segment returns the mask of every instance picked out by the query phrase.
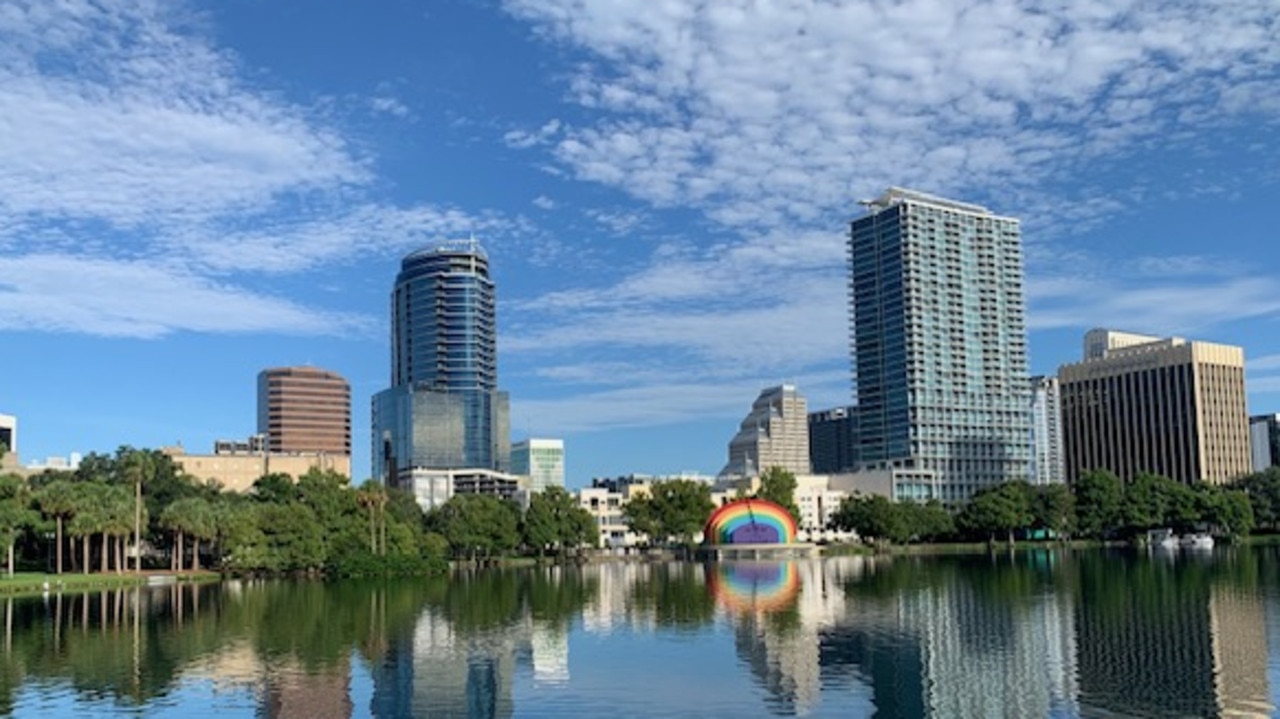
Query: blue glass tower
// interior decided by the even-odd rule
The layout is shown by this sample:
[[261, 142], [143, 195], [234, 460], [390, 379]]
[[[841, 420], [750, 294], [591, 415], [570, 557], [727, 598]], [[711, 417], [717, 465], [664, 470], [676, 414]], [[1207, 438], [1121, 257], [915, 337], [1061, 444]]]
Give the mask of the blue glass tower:
[[1031, 455], [1029, 398], [1020, 224], [1017, 219], [999, 216], [982, 207], [892, 187], [878, 199], [866, 202], [868, 214], [853, 221], [849, 235], [853, 354], [859, 427], [857, 452], [863, 468], [910, 472], [933, 479], [944, 501], [960, 503], [985, 486], [1029, 477]]
[[508, 396], [497, 389], [495, 295], [487, 255], [474, 240], [446, 243], [411, 253], [404, 258], [391, 297], [392, 387], [373, 396], [373, 475], [393, 485], [404, 472], [414, 469], [483, 469], [507, 472], [510, 457]]

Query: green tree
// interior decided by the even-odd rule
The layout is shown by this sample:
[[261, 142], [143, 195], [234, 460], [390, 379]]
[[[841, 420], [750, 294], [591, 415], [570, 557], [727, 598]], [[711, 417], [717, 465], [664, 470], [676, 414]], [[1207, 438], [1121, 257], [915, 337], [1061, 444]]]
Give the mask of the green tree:
[[1235, 482], [1234, 487], [1245, 492], [1250, 502], [1257, 526], [1274, 531], [1280, 528], [1280, 467], [1270, 467], [1263, 471], [1245, 476]]
[[1200, 512], [1194, 489], [1188, 486], [1165, 477], [1143, 472], [1125, 487], [1122, 509], [1123, 526], [1130, 535], [1137, 535], [1154, 528], [1170, 527], [1179, 532], [1187, 531], [1200, 522]]
[[1104, 470], [1095, 470], [1082, 473], [1074, 486], [1074, 493], [1076, 509], [1076, 526], [1081, 535], [1093, 538], [1102, 538], [1118, 528], [1123, 521], [1124, 486], [1120, 479], [1113, 474]]
[[30, 508], [31, 498], [29, 487], [22, 478], [14, 474], [0, 475], [0, 543], [6, 548], [7, 572], [10, 577], [14, 576], [15, 566], [15, 544], [25, 531], [34, 526], [37, 520], [37, 514]]
[[1067, 538], [1072, 534], [1075, 521], [1075, 500], [1067, 484], [1049, 484], [1033, 488], [1031, 506], [1033, 517], [1032, 526], [1052, 531], [1060, 538]]
[[623, 515], [633, 531], [646, 533], [652, 542], [662, 544], [674, 539], [678, 543], [687, 546], [692, 544], [694, 536], [702, 530], [714, 507], [710, 497], [710, 488], [704, 483], [683, 478], [652, 483], [647, 501], [632, 499], [623, 506]]
[[1196, 495], [1199, 505], [1201, 521], [1217, 529], [1228, 536], [1237, 537], [1246, 535], [1253, 529], [1255, 521], [1253, 513], [1253, 506], [1247, 493], [1239, 490], [1204, 485], [1197, 487]]
[[432, 523], [448, 541], [455, 556], [484, 557], [514, 550], [520, 542], [519, 525], [519, 511], [514, 503], [491, 495], [463, 494], [454, 496], [442, 506], [433, 512]]
[[955, 530], [955, 518], [938, 499], [931, 499], [923, 504], [918, 504], [913, 502], [901, 503], [906, 507], [910, 507], [908, 522], [914, 528], [915, 536], [925, 541], [932, 541], [953, 534]]
[[[82, 482], [78, 484], [73, 514], [67, 525], [67, 533], [72, 539], [73, 548], [76, 539], [80, 539], [82, 555], [81, 569], [85, 575], [91, 571], [91, 538], [102, 531], [106, 517], [103, 499], [103, 495], [107, 487], [103, 482]], [[74, 564], [74, 550], [72, 554]]]
[[524, 543], [540, 553], [548, 549], [558, 549], [562, 551], [591, 542], [596, 534], [595, 523], [590, 513], [582, 508], [568, 491], [561, 487], [554, 486], [532, 495], [521, 525]]
[[797, 487], [797, 480], [794, 473], [779, 466], [771, 466], [760, 475], [760, 486], [756, 496], [773, 502], [783, 507], [790, 513], [798, 525], [801, 521], [801, 513], [795, 501], [795, 494]]
[[386, 489], [382, 484], [369, 479], [357, 492], [357, 501], [366, 511], [368, 516], [370, 549], [370, 554], [386, 555], [386, 507], [388, 500]]
[[1030, 526], [1034, 518], [1031, 507], [1029, 484], [1023, 481], [1011, 481], [983, 489], [976, 493], [964, 507], [957, 518], [957, 524], [968, 531], [987, 535], [989, 540], [993, 541], [997, 533], [1006, 534], [1008, 542], [1013, 543], [1013, 531]]
[[238, 543], [230, 550], [224, 560], [230, 569], [254, 573], [314, 573], [323, 568], [327, 561], [322, 534], [322, 528], [314, 511], [307, 505], [294, 502], [285, 504], [263, 503], [248, 505], [244, 508], [254, 519], [251, 529], [238, 539]]
[[185, 539], [189, 537], [193, 540], [192, 567], [193, 571], [199, 571], [200, 541], [215, 539], [218, 535], [216, 524], [218, 516], [211, 504], [201, 497], [191, 496], [175, 501], [166, 508], [161, 518], [161, 524], [175, 534], [175, 554], [172, 566], [175, 571], [182, 571], [184, 567]]
[[856, 532], [861, 538], [873, 538], [894, 543], [905, 543], [910, 540], [914, 533], [907, 520], [907, 516], [900, 505], [881, 495], [855, 495], [844, 498], [831, 520], [835, 527], [842, 530]]
[[253, 483], [252, 490], [254, 497], [260, 501], [275, 503], [285, 503], [299, 499], [298, 490], [291, 476], [284, 473], [271, 473], [262, 476]]
[[[102, 536], [102, 550], [101, 571], [107, 572], [109, 568], [110, 552], [108, 539], [114, 539], [117, 550], [116, 571], [124, 571], [124, 546], [133, 527], [133, 513], [134, 507], [126, 487], [119, 485], [98, 485], [102, 487], [98, 494], [97, 528]], [[141, 521], [145, 526], [150, 515], [144, 504]]]
[[142, 546], [143, 487], [155, 477], [157, 461], [153, 453], [124, 446], [117, 451], [117, 460], [120, 465], [121, 478], [134, 488], [134, 525], [133, 529], [135, 558], [134, 570], [141, 572]]
[[54, 518], [56, 530], [55, 549], [57, 574], [63, 574], [64, 523], [73, 517], [79, 505], [79, 488], [66, 478], [58, 478], [41, 488], [37, 495], [37, 502], [43, 515]]

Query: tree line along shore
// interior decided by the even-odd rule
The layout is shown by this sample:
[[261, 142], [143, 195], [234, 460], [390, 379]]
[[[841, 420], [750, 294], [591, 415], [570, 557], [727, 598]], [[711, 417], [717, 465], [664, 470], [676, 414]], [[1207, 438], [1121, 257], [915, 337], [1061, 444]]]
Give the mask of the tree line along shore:
[[[450, 561], [489, 562], [500, 559], [561, 557], [598, 544], [596, 522], [568, 491], [557, 487], [532, 495], [527, 508], [491, 495], [458, 495], [431, 512], [423, 512], [411, 494], [370, 481], [354, 487], [342, 474], [315, 470], [296, 478], [280, 474], [264, 474], [247, 494], [223, 491], [216, 483], [199, 483], [160, 451], [124, 447], [111, 454], [89, 454], [76, 470], [49, 470], [34, 476], [0, 475], [0, 548], [5, 549], [6, 580], [0, 580], [0, 590], [52, 575], [64, 577], [59, 586], [89, 582], [99, 587], [106, 576], [124, 577], [147, 569], [195, 577], [209, 571], [242, 576], [293, 575], [336, 577], [419, 575], [446, 571]], [[1280, 468], [1273, 468], [1226, 485], [1185, 485], [1157, 475], [1141, 475], [1128, 482], [1104, 471], [1087, 472], [1073, 485], [1034, 486], [1020, 480], [986, 488], [960, 507], [947, 508], [938, 502], [894, 502], [880, 496], [846, 497], [830, 521], [834, 527], [854, 532], [872, 546], [1008, 541], [1037, 538], [1133, 541], [1158, 528], [1235, 538], [1280, 529]], [[628, 501], [620, 511], [633, 530], [650, 538], [645, 547], [690, 546], [713, 509], [708, 485], [687, 479], [656, 483], [650, 495]], [[756, 495], [776, 502], [795, 514], [795, 476], [773, 467], [765, 472]], [[142, 531], [141, 553], [133, 552], [135, 526]]]

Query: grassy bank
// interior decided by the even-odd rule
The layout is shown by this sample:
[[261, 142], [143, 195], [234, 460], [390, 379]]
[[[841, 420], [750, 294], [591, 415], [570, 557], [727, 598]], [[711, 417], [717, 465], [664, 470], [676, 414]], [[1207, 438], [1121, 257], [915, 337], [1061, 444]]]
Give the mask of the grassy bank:
[[0, 595], [38, 594], [46, 592], [65, 592], [113, 589], [147, 584], [152, 578], [171, 577], [183, 582], [205, 582], [221, 579], [217, 573], [204, 571], [179, 573], [165, 572], [152, 572], [116, 574], [73, 574], [17, 573], [12, 577], [0, 574]]
[[978, 542], [928, 543], [901, 545], [870, 545], [858, 543], [842, 544], [830, 544], [823, 547], [824, 556], [872, 555], [879, 554], [934, 555], [985, 553], [992, 551], [1024, 551], [1036, 549], [1093, 549], [1107, 546], [1104, 542], [1093, 540], [1076, 540], [1064, 542], [1050, 541], [1019, 541], [1011, 545], [1001, 541], [992, 544]]

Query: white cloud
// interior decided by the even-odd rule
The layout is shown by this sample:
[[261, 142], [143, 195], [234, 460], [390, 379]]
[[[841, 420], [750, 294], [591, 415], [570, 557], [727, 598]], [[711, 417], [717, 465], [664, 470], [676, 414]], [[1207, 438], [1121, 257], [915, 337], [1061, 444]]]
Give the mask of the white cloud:
[[[732, 436], [736, 420], [746, 415], [760, 390], [785, 381], [797, 384], [802, 394], [808, 394], [811, 408], [826, 407], [830, 404], [813, 404], [810, 390], [848, 382], [846, 373], [816, 372], [794, 377], [780, 378], [776, 376], [726, 372], [725, 376], [709, 381], [689, 382], [685, 378], [632, 382], [627, 386], [551, 399], [513, 399], [513, 426], [524, 425], [528, 419], [550, 432], [568, 433], [655, 426], [711, 417], [724, 419], [726, 444]], [[847, 385], [834, 404], [847, 404]]]
[[1246, 365], [1247, 369], [1252, 372], [1257, 371], [1264, 371], [1280, 369], [1280, 354], [1273, 354], [1254, 358], [1247, 360]]
[[29, 255], [21, 258], [0, 257], [0, 330], [72, 332], [109, 336], [151, 338], [178, 331], [213, 332], [267, 332], [310, 335], [345, 335], [370, 332], [373, 326], [367, 319], [344, 313], [312, 310], [283, 299], [249, 292], [237, 287], [219, 284], [179, 269], [149, 262], [54, 255]]
[[549, 143], [561, 129], [560, 120], [552, 119], [536, 130], [531, 132], [522, 130], [513, 130], [504, 134], [503, 140], [508, 146], [518, 149], [524, 149]]
[[284, 192], [305, 192], [364, 182], [369, 177], [363, 161], [351, 154], [341, 136], [310, 122], [307, 111], [254, 91], [237, 80], [235, 63], [195, 35], [176, 32], [172, 26], [186, 22], [178, 5], [138, 1], [99, 4], [24, 2], [7, 4], [0, 32], [0, 122], [5, 139], [0, 145], [0, 209], [9, 214], [102, 219], [121, 226], [209, 217], [218, 213], [262, 207]]
[[1263, 111], [1277, 103], [1277, 13], [1265, 3], [1086, 2], [945, 2], [938, 0], [820, 2], [816, 0], [699, 3], [626, 0], [601, 4], [584, 0], [506, 0], [507, 9], [553, 39], [591, 52], [570, 86], [577, 103], [596, 112], [595, 122], [565, 129], [554, 154], [581, 179], [612, 185], [659, 206], [693, 206], [731, 226], [812, 224], [846, 212], [852, 198], [896, 183], [941, 192], [1024, 194], [1047, 180], [1122, 156], [1147, 140], [1176, 141], [1175, 132], [1251, 117], [1274, 123], [1276, 117]]
[[639, 211], [590, 209], [585, 212], [591, 219], [608, 230], [615, 235], [626, 235], [641, 227], [645, 220], [645, 215]]
[[1250, 277], [1213, 281], [1188, 282], [1184, 284], [1149, 284], [1135, 287], [1123, 282], [1099, 281], [1081, 284], [1079, 293], [1072, 297], [1061, 296], [1032, 304], [1029, 320], [1030, 328], [1037, 329], [1089, 327], [1123, 320], [1125, 326], [1156, 334], [1185, 334], [1230, 321], [1248, 318], [1274, 316], [1280, 313], [1280, 283], [1270, 279]]
[[387, 96], [376, 96], [371, 101], [371, 106], [374, 111], [378, 113], [387, 114], [402, 118], [407, 117], [410, 113], [409, 108], [402, 102], [395, 97]]
[[213, 272], [257, 272], [288, 273], [305, 271], [320, 265], [349, 260], [361, 254], [403, 252], [443, 239], [453, 239], [473, 232], [488, 239], [495, 239], [512, 234], [522, 227], [521, 222], [496, 216], [474, 215], [458, 209], [427, 206], [401, 208], [371, 204], [361, 204], [343, 208], [327, 208], [314, 216], [254, 217], [250, 229], [238, 229], [223, 223], [192, 225], [180, 231], [172, 231], [158, 239], [168, 255], [181, 259], [190, 266]]
[[534, 206], [542, 210], [549, 211], [554, 209], [557, 207], [557, 203], [551, 198], [544, 195], [540, 195], [531, 202]]
[[1248, 379], [1247, 388], [1251, 394], [1263, 394], [1280, 393], [1280, 375], [1268, 375], [1260, 377], [1252, 377]]
[[[0, 242], [10, 267], [62, 278], [73, 285], [61, 290], [34, 276], [10, 280], [3, 300], [13, 313], [3, 326], [153, 337], [173, 330], [323, 332], [362, 326], [366, 321], [305, 308], [237, 286], [243, 273], [296, 273], [370, 254], [387, 254], [471, 232], [502, 240], [530, 233], [523, 220], [435, 205], [394, 206], [366, 200], [372, 185], [371, 161], [354, 151], [323, 108], [290, 103], [281, 94], [249, 83], [237, 57], [214, 46], [202, 18], [179, 1], [12, 2], [0, 9], [0, 215]], [[403, 117], [408, 111], [385, 82], [368, 102], [374, 111]], [[92, 284], [93, 300], [72, 279], [81, 271]], [[181, 298], [169, 304], [157, 298], [168, 290]]]

